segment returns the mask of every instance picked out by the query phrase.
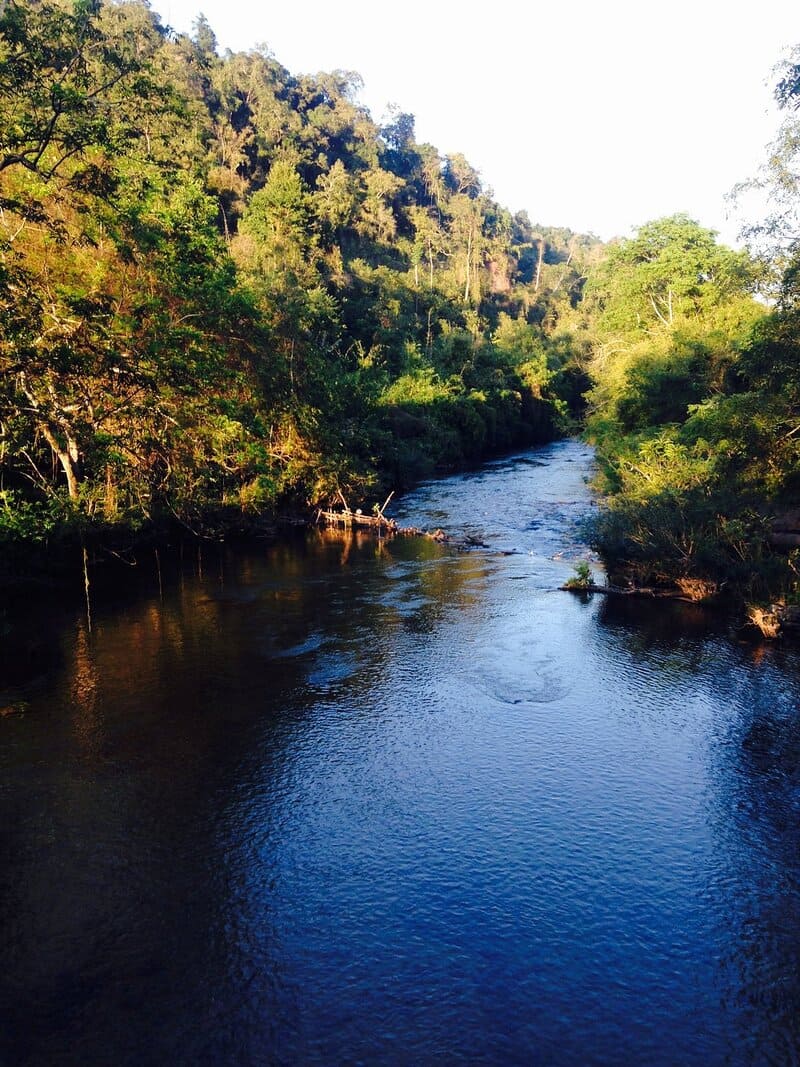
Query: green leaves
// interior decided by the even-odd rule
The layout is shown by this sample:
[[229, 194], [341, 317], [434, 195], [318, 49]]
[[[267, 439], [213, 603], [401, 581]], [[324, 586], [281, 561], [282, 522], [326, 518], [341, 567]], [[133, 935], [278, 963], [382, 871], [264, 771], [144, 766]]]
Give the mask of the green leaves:
[[671, 330], [685, 321], [706, 315], [722, 303], [754, 288], [755, 270], [745, 255], [716, 244], [715, 235], [684, 215], [677, 215], [641, 226], [635, 237], [612, 247], [606, 260], [590, 279], [586, 292], [587, 300], [598, 310], [597, 327], [601, 335], [644, 334], [660, 330]]
[[[42, 0], [34, 4], [8, 0], [0, 14], [0, 171], [17, 165], [50, 179], [70, 162], [99, 147], [112, 152], [123, 149], [131, 134], [120, 117], [128, 107], [136, 113], [151, 86], [144, 76], [148, 61], [160, 42], [156, 24], [151, 18], [146, 28], [140, 23], [133, 36], [115, 14], [106, 15], [98, 0]], [[123, 86], [136, 77], [136, 96], [124, 97]]]
[[194, 39], [166, 34], [144, 0], [7, 0], [0, 11], [0, 473], [6, 529], [25, 537], [38, 520], [49, 531], [56, 514], [76, 522], [141, 524], [167, 514], [193, 523], [218, 507], [256, 508], [287, 497], [312, 501], [344, 484], [365, 488], [381, 476], [394, 481], [557, 432], [560, 406], [553, 384], [568, 360], [546, 341], [542, 319], [555, 320], [581, 288], [580, 242], [566, 231], [531, 232], [494, 202], [465, 158], [416, 143], [412, 116], [397, 112], [381, 131], [356, 100], [357, 76], [341, 72], [294, 78], [264, 50], [218, 57], [212, 29], [201, 18]]

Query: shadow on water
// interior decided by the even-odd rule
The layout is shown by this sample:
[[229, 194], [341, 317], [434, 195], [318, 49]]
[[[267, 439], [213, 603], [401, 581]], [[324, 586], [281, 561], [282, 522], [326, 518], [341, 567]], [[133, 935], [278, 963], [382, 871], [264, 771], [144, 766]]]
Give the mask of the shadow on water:
[[708, 779], [714, 791], [708, 802], [717, 855], [702, 891], [716, 912], [722, 935], [716, 962], [721, 984], [732, 991], [730, 1006], [737, 1017], [726, 1062], [783, 1064], [797, 1062], [800, 1045], [800, 819], [800, 653], [793, 644], [776, 644], [742, 636], [722, 613], [699, 605], [631, 600], [606, 600], [598, 614], [598, 634], [606, 656], [626, 669], [643, 664], [666, 680], [679, 704], [705, 702], [711, 709]]

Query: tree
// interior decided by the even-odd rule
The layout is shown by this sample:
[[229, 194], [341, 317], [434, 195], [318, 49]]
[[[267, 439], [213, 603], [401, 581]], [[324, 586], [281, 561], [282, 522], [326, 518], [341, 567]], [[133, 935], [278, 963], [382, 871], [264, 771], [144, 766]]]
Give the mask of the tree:
[[[169, 513], [185, 522], [230, 501], [273, 501], [283, 492], [314, 500], [345, 479], [364, 486], [381, 473], [394, 480], [494, 448], [555, 433], [555, 402], [538, 330], [525, 321], [532, 276], [519, 285], [520, 229], [489, 194], [463, 156], [416, 144], [413, 116], [394, 108], [381, 129], [357, 102], [358, 76], [345, 72], [294, 77], [263, 49], [220, 56], [209, 22], [200, 15], [190, 36], [167, 33], [144, 0], [0, 0], [0, 537], [6, 537], [11, 498], [20, 516], [41, 508], [68, 521], [137, 523]], [[537, 312], [551, 301], [546, 272], [562, 252], [558, 237], [540, 240]], [[424, 416], [387, 417], [405, 401], [426, 407]]]
[[764, 310], [752, 297], [758, 274], [748, 255], [717, 244], [714, 233], [682, 214], [644, 224], [632, 238], [615, 244], [587, 282], [584, 312], [589, 314], [594, 344], [591, 372], [595, 382], [592, 397], [596, 427], [605, 419], [617, 420], [623, 433], [685, 419], [690, 405], [700, 402], [711, 389], [721, 389], [747, 340], [751, 326]]
[[446, 157], [443, 173], [445, 184], [454, 194], [463, 194], [474, 199], [479, 196], [482, 189], [479, 173], [468, 163], [463, 154], [457, 153]]
[[380, 135], [385, 147], [382, 157], [382, 166], [393, 174], [408, 179], [420, 165], [420, 157], [415, 145], [415, 119], [413, 114], [403, 112], [395, 105], [390, 105], [388, 117], [389, 121], [380, 127]]
[[216, 57], [217, 49], [217, 41], [216, 36], [208, 20], [204, 14], [200, 13], [193, 22], [193, 39], [200, 52], [209, 57]]
[[374, 241], [389, 242], [397, 233], [397, 220], [392, 207], [392, 200], [403, 182], [400, 178], [380, 168], [367, 170], [363, 178], [364, 194], [357, 224], [360, 233]]
[[242, 223], [242, 232], [255, 240], [258, 260], [271, 272], [290, 268], [297, 278], [303, 276], [308, 253], [314, 243], [314, 236], [311, 230], [311, 198], [294, 165], [287, 160], [279, 160], [274, 164], [264, 187], [253, 195]]
[[313, 197], [316, 216], [329, 231], [332, 237], [337, 235], [354, 222], [358, 201], [354, 178], [347, 170], [341, 160], [337, 160], [327, 173], [321, 174], [317, 181], [317, 189]]
[[766, 216], [744, 227], [743, 233], [752, 247], [760, 252], [766, 261], [774, 264], [779, 276], [800, 246], [800, 113], [800, 45], [797, 45], [782, 66], [774, 92], [775, 99], [783, 113], [783, 118], [776, 137], [768, 148], [767, 159], [754, 177], [735, 186], [732, 198], [743, 200], [749, 192], [757, 192], [762, 200], [765, 196], [768, 210]]
[[593, 274], [586, 291], [587, 298], [598, 312], [598, 328], [605, 334], [628, 332], [643, 334], [660, 329], [670, 330], [680, 322], [700, 315], [733, 296], [753, 290], [755, 283], [755, 272], [746, 253], [734, 251], [716, 243], [716, 235], [685, 215], [677, 215], [648, 223], [639, 228], [634, 237], [612, 246], [604, 263]]
[[36, 4], [8, 0], [0, 12], [0, 171], [18, 165], [45, 178], [53, 178], [70, 160], [82, 157], [98, 144], [113, 152], [124, 150], [137, 133], [123, 117], [142, 108], [154, 96], [155, 85], [148, 73], [148, 63], [161, 43], [161, 28], [154, 17], [139, 21], [133, 34], [113, 9], [103, 9], [99, 0], [40, 0]]
[[463, 303], [477, 302], [480, 296], [479, 268], [482, 262], [483, 251], [482, 228], [483, 217], [480, 203], [464, 193], [455, 193], [448, 202], [448, 213], [450, 217], [450, 232], [453, 242], [453, 253], [463, 273]]

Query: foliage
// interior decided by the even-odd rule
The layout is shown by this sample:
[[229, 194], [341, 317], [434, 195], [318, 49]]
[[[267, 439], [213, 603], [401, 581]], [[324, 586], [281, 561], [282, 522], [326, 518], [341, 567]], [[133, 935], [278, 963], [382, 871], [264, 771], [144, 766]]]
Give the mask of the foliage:
[[396, 111], [381, 128], [357, 102], [358, 75], [342, 71], [297, 79], [263, 50], [218, 56], [213, 30], [201, 16], [192, 38], [168, 32], [144, 0], [7, 0], [0, 19], [0, 540], [38, 542], [59, 531], [138, 527], [169, 518], [201, 531], [204, 524], [281, 506], [324, 501], [343, 487], [352, 498], [505, 448], [561, 433], [577, 401], [578, 363], [568, 342], [550, 342], [579, 292], [598, 241], [516, 220], [494, 202], [466, 158], [415, 141], [413, 116]]
[[800, 501], [800, 448], [795, 439], [798, 412], [798, 321], [786, 279], [782, 305], [771, 312], [751, 296], [760, 271], [745, 255], [718, 247], [709, 232], [680, 216], [644, 226], [632, 241], [621, 243], [587, 285], [587, 311], [593, 314], [593, 407], [588, 427], [597, 443], [607, 501], [594, 526], [594, 541], [611, 568], [644, 585], [663, 584], [701, 589], [705, 594], [724, 587], [742, 589], [752, 597], [793, 590], [797, 577], [790, 557], [774, 549], [770, 519]]
[[590, 589], [593, 584], [593, 578], [590, 566], [585, 560], [581, 560], [574, 567], [575, 574], [565, 582], [564, 588], [573, 591], [585, 591]]
[[[770, 521], [800, 505], [800, 260], [798, 252], [798, 55], [783, 68], [776, 91], [786, 119], [759, 182], [771, 195], [775, 212], [753, 235], [774, 251], [773, 266], [718, 244], [714, 234], [683, 214], [655, 220], [613, 245], [513, 215], [496, 203], [468, 159], [416, 141], [413, 116], [395, 109], [379, 127], [357, 100], [359, 77], [348, 71], [295, 78], [264, 50], [218, 56], [212, 29], [201, 16], [192, 38], [167, 32], [145, 0], [7, 0], [0, 10], [0, 545], [10, 548], [175, 520], [201, 533], [207, 524], [242, 523], [266, 510], [325, 502], [344, 490], [351, 501], [490, 454], [571, 431], [586, 415], [608, 496], [594, 535], [609, 564], [644, 583], [665, 582], [696, 590], [738, 584], [757, 597], [772, 589], [798, 596], [796, 559], [774, 548]], [[769, 307], [754, 297], [766, 284], [775, 299]]]
[[776, 101], [783, 112], [783, 119], [773, 142], [768, 148], [766, 159], [754, 177], [738, 185], [733, 196], [745, 201], [749, 193], [755, 193], [760, 201], [767, 201], [766, 215], [745, 228], [745, 234], [751, 246], [759, 251], [764, 259], [773, 269], [773, 276], [778, 279], [784, 276], [800, 246], [800, 115], [797, 110], [800, 97], [800, 45], [796, 45], [787, 59], [780, 64], [778, 78], [774, 92]]

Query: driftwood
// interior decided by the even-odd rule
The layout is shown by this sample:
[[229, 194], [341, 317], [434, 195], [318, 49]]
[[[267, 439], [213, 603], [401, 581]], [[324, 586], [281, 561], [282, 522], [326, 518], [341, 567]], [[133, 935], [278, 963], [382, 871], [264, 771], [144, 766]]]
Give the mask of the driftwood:
[[382, 535], [389, 535], [399, 532], [396, 520], [385, 518], [384, 513], [395, 492], [390, 493], [381, 508], [376, 508], [373, 515], [365, 515], [361, 509], [351, 510], [342, 492], [338, 490], [338, 495], [345, 509], [341, 511], [318, 509], [316, 516], [316, 523], [341, 528], [364, 527], [372, 529]]
[[341, 511], [319, 509], [316, 514], [316, 524], [342, 528], [362, 527], [371, 529], [380, 534], [389, 535], [399, 532], [399, 528], [395, 520], [386, 518], [380, 514], [371, 515], [363, 514], [360, 510], [352, 511], [348, 509]]
[[371, 516], [358, 512], [344, 511], [329, 511], [321, 509], [316, 512], [316, 524], [332, 529], [344, 531], [354, 529], [372, 531], [380, 538], [403, 537], [420, 537], [461, 549], [480, 547], [489, 548], [487, 544], [473, 535], [467, 535], [462, 538], [455, 538], [438, 528], [432, 531], [413, 526], [401, 526], [394, 520], [375, 515]]
[[560, 587], [561, 590], [576, 593], [597, 593], [605, 595], [624, 596], [654, 596], [658, 593], [655, 588], [645, 587], [622, 587], [610, 585], [599, 585], [592, 583], [586, 584], [575, 582], [574, 584], [566, 583]]
[[681, 591], [660, 587], [646, 587], [642, 586], [624, 587], [611, 585], [583, 584], [567, 584], [561, 586], [560, 590], [575, 593], [596, 593], [609, 596], [636, 597], [678, 600], [686, 602], [696, 603], [705, 598], [701, 598]]
[[400, 527], [396, 520], [385, 517], [384, 511], [395, 493], [390, 493], [382, 507], [376, 508], [373, 514], [364, 514], [361, 509], [352, 510], [340, 490], [339, 494], [344, 510], [318, 509], [316, 513], [316, 524], [335, 529], [345, 530], [357, 528], [371, 531], [382, 537], [404, 536], [409, 537], [421, 537], [462, 549], [477, 547], [490, 547], [474, 535], [467, 535], [460, 539], [451, 537], [443, 530], [438, 528], [431, 531], [412, 526]]

